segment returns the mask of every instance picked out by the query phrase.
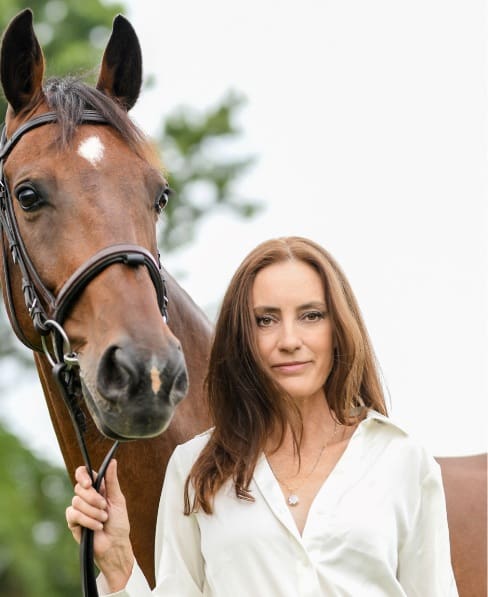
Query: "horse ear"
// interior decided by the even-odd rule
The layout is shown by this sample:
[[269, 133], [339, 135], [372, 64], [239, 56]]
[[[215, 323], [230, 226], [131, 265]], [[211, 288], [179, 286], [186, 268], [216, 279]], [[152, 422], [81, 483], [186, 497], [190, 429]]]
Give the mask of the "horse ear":
[[3, 36], [0, 60], [0, 71], [1, 81], [6, 99], [16, 113], [35, 101], [42, 93], [42, 84], [44, 73], [44, 57], [33, 28], [33, 12], [29, 9], [25, 9], [12, 19]]
[[127, 110], [131, 109], [136, 102], [142, 85], [142, 54], [137, 35], [129, 21], [119, 14], [114, 20], [112, 33], [106, 48], [104, 54], [97, 84], [97, 89], [118, 100]]

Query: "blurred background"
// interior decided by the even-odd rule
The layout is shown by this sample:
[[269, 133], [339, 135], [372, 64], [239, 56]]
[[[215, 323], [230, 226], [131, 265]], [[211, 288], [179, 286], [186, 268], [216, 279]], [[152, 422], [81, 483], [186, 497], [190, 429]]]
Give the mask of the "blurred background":
[[[404, 3], [385, 0], [329, 2], [325, 0], [226, 2], [222, 0], [127, 0], [123, 3], [66, 0], [30, 1], [0, 0], [1, 30], [21, 8], [33, 8], [36, 31], [45, 52], [49, 74], [90, 73], [98, 67], [116, 13], [125, 13], [137, 30], [143, 51], [145, 88], [131, 116], [159, 145], [175, 194], [160, 224], [160, 245], [165, 266], [213, 320], [232, 273], [249, 250], [266, 238], [294, 234], [310, 237], [328, 248], [342, 265], [358, 297], [383, 372], [391, 415], [438, 456], [473, 454], [487, 450], [488, 330], [488, 232], [486, 148], [487, 119], [486, 10], [482, 0], [414, 0]], [[64, 528], [64, 508], [72, 496], [29, 352], [13, 337], [2, 308], [0, 319], [0, 595], [20, 597], [69, 596], [79, 593], [77, 550]]]

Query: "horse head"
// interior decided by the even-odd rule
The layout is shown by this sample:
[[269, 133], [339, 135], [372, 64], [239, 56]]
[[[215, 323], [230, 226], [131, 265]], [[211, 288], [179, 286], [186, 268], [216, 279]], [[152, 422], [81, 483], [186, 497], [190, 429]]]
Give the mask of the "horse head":
[[130, 23], [121, 16], [115, 17], [112, 33], [104, 53], [96, 88], [71, 77], [44, 81], [45, 59], [32, 25], [32, 12], [27, 8], [10, 22], [3, 38], [0, 61], [1, 81], [8, 104], [2, 148], [2, 243], [3, 247], [2, 288], [11, 324], [23, 342], [38, 352], [46, 352], [46, 335], [58, 334], [54, 346], [59, 345], [61, 334], [61, 354], [69, 342], [88, 409], [99, 430], [110, 439], [130, 439], [156, 436], [168, 426], [175, 408], [188, 390], [188, 375], [181, 346], [165, 319], [165, 293], [160, 273], [156, 236], [156, 220], [167, 199], [168, 188], [155, 152], [127, 114], [139, 95], [142, 77], [142, 60], [138, 39]]

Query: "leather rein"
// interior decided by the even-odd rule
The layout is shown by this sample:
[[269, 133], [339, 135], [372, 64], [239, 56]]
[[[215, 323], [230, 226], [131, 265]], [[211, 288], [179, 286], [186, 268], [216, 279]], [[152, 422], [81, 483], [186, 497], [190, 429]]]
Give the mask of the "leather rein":
[[[167, 306], [168, 298], [160, 263], [146, 248], [131, 244], [114, 244], [97, 252], [77, 269], [65, 282], [56, 296], [44, 284], [30, 258], [20, 233], [13, 206], [11, 195], [4, 171], [4, 164], [11, 151], [25, 134], [38, 127], [57, 122], [56, 112], [49, 112], [32, 118], [23, 124], [7, 139], [5, 125], [0, 137], [0, 226], [6, 305], [13, 330], [22, 343], [35, 352], [44, 353], [52, 367], [52, 372], [71, 418], [85, 465], [98, 491], [107, 467], [118, 446], [118, 440], [112, 446], [101, 465], [95, 480], [83, 433], [86, 429], [85, 416], [80, 406], [82, 398], [78, 358], [71, 348], [68, 336], [64, 330], [63, 324], [69, 312], [87, 285], [104, 270], [117, 262], [132, 267], [143, 266], [147, 268], [156, 291], [158, 304], [164, 320], [168, 320]], [[9, 254], [13, 263], [21, 272], [23, 298], [34, 327], [41, 339], [41, 346], [33, 344], [22, 330], [15, 308], [11, 284]], [[93, 560], [93, 531], [83, 528], [80, 546], [80, 558], [82, 589], [84, 597], [98, 597]], [[80, 123], [109, 124], [103, 116], [92, 110], [84, 110]], [[51, 347], [48, 346], [47, 338], [51, 339]]]

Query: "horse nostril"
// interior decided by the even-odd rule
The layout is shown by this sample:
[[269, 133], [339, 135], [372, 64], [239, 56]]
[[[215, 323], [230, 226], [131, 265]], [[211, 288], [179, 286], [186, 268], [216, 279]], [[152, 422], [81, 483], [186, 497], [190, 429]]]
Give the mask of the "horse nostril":
[[173, 390], [182, 395], [183, 396], [187, 394], [189, 384], [188, 381], [188, 376], [185, 368], [176, 378], [174, 382]]
[[138, 384], [139, 380], [139, 374], [136, 366], [128, 348], [123, 348], [116, 346], [112, 346], [106, 350], [100, 361], [97, 376], [97, 382], [98, 390], [102, 396], [109, 400], [113, 400], [120, 399], [121, 393]]

